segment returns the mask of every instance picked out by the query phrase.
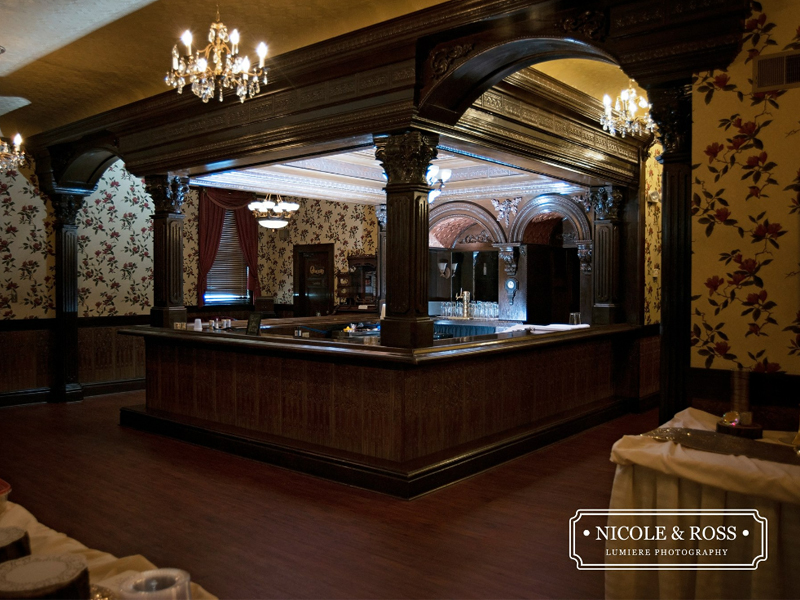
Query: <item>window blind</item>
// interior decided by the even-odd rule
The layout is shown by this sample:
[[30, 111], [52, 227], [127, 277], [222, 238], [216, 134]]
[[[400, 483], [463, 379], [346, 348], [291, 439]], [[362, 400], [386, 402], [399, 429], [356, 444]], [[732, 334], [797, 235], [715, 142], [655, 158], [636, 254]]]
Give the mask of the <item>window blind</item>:
[[241, 249], [233, 211], [226, 210], [224, 220], [219, 248], [214, 263], [207, 276], [207, 286], [204, 298], [205, 304], [222, 303], [248, 303], [247, 285], [248, 277], [248, 269]]

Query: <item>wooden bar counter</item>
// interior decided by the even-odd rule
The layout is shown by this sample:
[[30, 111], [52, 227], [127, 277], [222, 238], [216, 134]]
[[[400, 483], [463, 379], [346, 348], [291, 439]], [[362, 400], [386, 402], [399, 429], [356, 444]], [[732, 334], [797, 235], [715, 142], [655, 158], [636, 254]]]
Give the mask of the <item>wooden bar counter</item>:
[[657, 390], [658, 357], [644, 349], [658, 346], [652, 330], [620, 325], [538, 335], [521, 332], [442, 340], [425, 349], [402, 349], [347, 341], [293, 337], [295, 327], [322, 331], [326, 325], [351, 322], [351, 316], [277, 320], [257, 337], [227, 332], [198, 332], [139, 326], [121, 332], [145, 337], [147, 374], [147, 405], [122, 409], [120, 424], [168, 435], [327, 478], [407, 498], [417, 496], [623, 413]]

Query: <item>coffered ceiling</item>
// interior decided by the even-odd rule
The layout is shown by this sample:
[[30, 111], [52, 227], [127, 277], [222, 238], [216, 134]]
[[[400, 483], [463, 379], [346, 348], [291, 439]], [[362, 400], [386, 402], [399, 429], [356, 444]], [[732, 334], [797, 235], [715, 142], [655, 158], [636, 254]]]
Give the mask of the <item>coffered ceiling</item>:
[[[386, 183], [380, 163], [376, 160], [373, 147], [358, 151], [276, 165], [210, 175], [191, 179], [191, 184], [231, 189], [337, 201], [376, 204], [386, 203], [384, 189]], [[439, 150], [438, 158], [433, 162], [442, 169], [451, 169], [452, 175], [436, 202], [457, 200], [472, 201], [523, 195], [536, 196], [547, 193], [574, 193], [583, 188], [547, 176]]]

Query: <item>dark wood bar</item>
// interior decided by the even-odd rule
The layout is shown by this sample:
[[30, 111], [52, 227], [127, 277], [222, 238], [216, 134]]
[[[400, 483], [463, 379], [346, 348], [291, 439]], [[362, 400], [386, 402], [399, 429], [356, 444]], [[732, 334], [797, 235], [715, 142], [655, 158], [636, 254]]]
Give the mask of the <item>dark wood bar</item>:
[[[623, 413], [639, 403], [647, 386], [640, 385], [640, 347], [649, 331], [624, 324], [538, 335], [521, 332], [436, 341], [433, 346], [417, 349], [397, 348], [265, 333], [258, 337], [232, 333], [206, 333], [146, 327], [126, 329], [123, 333], [145, 337], [147, 359], [147, 405], [122, 410], [122, 424], [165, 434], [370, 489], [409, 498], [447, 484]], [[326, 318], [294, 319], [279, 326], [291, 329], [298, 323], [319, 327]], [[654, 379], [657, 368], [648, 369]]]

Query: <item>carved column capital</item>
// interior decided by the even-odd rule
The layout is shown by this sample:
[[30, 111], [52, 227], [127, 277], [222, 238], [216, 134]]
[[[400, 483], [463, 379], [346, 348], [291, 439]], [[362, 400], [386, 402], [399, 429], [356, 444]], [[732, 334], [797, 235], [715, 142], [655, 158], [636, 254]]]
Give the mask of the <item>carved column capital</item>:
[[664, 149], [662, 157], [676, 154], [687, 155], [691, 154], [692, 100], [692, 86], [690, 82], [680, 82], [665, 86], [648, 87], [647, 91], [651, 107], [650, 111], [651, 117], [658, 127], [657, 136]]
[[590, 201], [595, 213], [596, 218], [600, 220], [610, 220], [614, 221], [619, 219], [620, 213], [623, 203], [624, 197], [622, 192], [619, 188], [608, 186], [597, 188], [592, 188], [590, 192]]
[[376, 149], [376, 157], [381, 163], [386, 173], [389, 187], [396, 184], [410, 184], [428, 187], [425, 176], [431, 161], [437, 157], [438, 134], [423, 132], [414, 130], [405, 133], [375, 138]]
[[592, 206], [591, 193], [584, 193], [570, 196], [570, 199], [580, 207], [587, 213], [591, 212]]
[[376, 217], [379, 225], [380, 231], [386, 231], [387, 217], [387, 204], [381, 204], [375, 207]]
[[145, 186], [148, 193], [153, 198], [156, 214], [180, 214], [182, 205], [189, 188], [189, 178], [184, 176], [162, 175], [149, 175], [145, 177]]
[[56, 193], [49, 196], [53, 209], [56, 221], [56, 225], [68, 225], [72, 226], [76, 225], [78, 211], [82, 208], [85, 196], [74, 194], [62, 194]]
[[510, 244], [506, 243], [496, 243], [492, 246], [498, 249], [498, 255], [503, 267], [505, 274], [510, 277], [515, 276], [517, 272], [520, 254], [524, 250], [519, 243]]
[[593, 244], [592, 240], [577, 240], [576, 242], [578, 257], [580, 264], [580, 268], [581, 272], [588, 273], [592, 273], [592, 266]]

